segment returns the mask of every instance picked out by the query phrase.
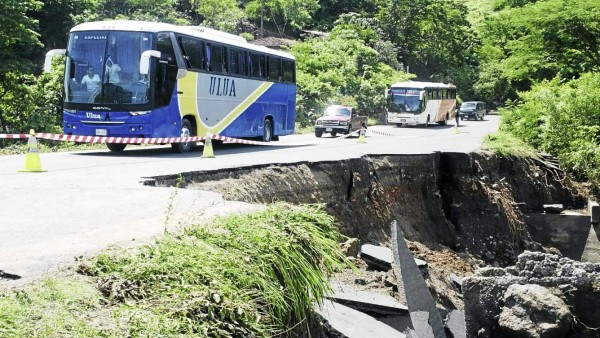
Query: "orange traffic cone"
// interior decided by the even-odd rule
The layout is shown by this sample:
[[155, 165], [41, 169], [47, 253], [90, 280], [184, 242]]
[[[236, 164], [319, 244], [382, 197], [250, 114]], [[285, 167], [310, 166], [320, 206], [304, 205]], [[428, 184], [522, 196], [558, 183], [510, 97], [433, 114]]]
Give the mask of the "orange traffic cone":
[[26, 156], [25, 168], [18, 171], [20, 172], [44, 172], [47, 170], [43, 170], [41, 166], [40, 157], [34, 130], [32, 128], [29, 133], [28, 142], [28, 150]]
[[212, 148], [211, 135], [209, 134], [208, 133], [204, 141], [204, 147], [203, 151], [202, 158], [214, 158], [213, 147]]

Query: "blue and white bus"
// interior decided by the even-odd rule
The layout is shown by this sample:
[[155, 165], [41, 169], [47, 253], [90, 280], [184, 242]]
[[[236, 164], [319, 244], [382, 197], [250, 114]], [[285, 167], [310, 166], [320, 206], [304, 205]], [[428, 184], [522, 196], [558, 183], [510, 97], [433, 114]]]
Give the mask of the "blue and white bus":
[[[72, 135], [147, 138], [204, 136], [208, 133], [241, 138], [259, 138], [267, 142], [294, 132], [296, 89], [295, 59], [291, 54], [251, 44], [239, 36], [201, 27], [177, 26], [163, 23], [132, 21], [85, 22], [71, 29], [67, 50], [52, 50], [47, 53], [45, 69], [50, 70], [52, 58], [56, 55], [66, 54], [64, 90], [64, 134]], [[173, 143], [171, 147], [180, 152], [189, 152], [192, 143]], [[125, 144], [106, 144], [111, 151], [123, 151]]]

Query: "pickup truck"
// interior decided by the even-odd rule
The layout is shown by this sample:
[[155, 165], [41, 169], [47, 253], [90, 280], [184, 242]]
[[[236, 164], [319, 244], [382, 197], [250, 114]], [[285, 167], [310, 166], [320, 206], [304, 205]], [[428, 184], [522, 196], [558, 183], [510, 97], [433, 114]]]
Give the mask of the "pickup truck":
[[362, 123], [363, 124], [367, 125], [367, 116], [359, 116], [353, 107], [340, 105], [333, 105], [326, 108], [322, 117], [318, 118], [315, 125], [315, 137], [321, 137], [325, 133], [330, 133], [333, 138], [339, 133], [342, 134], [348, 134], [361, 128]]

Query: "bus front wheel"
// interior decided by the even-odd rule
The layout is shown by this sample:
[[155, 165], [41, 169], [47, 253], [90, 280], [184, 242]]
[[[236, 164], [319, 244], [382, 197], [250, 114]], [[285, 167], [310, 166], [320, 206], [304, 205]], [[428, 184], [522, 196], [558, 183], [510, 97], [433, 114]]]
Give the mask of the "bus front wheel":
[[125, 148], [127, 145], [128, 144], [120, 143], [108, 143], [106, 144], [108, 149], [113, 152], [122, 152]]
[[273, 137], [272, 124], [271, 120], [270, 119], [266, 119], [264, 123], [263, 134], [262, 141], [265, 142], [271, 142]]
[[[173, 143], [171, 144], [172, 148], [175, 152], [182, 153], [186, 153], [190, 151], [193, 145], [193, 142], [182, 142], [178, 143]], [[181, 137], [192, 137], [193, 131], [191, 123], [186, 119], [185, 118], [182, 122], [181, 129]]]

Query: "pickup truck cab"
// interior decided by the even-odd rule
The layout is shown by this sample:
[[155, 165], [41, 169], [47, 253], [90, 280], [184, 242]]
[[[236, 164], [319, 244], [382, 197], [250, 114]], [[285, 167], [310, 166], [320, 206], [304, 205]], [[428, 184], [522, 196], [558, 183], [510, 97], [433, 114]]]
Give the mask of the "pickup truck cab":
[[322, 117], [317, 120], [315, 126], [315, 137], [321, 137], [325, 133], [330, 133], [334, 138], [338, 133], [343, 134], [348, 134], [361, 128], [362, 123], [363, 124], [367, 125], [367, 116], [359, 116], [353, 107], [340, 105], [333, 105], [326, 108]]

